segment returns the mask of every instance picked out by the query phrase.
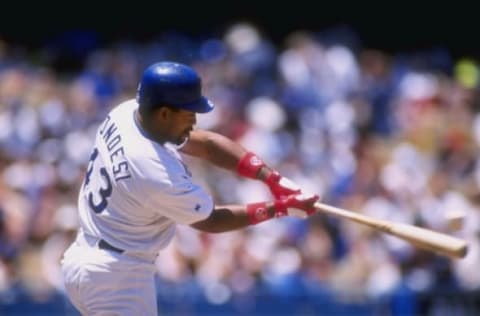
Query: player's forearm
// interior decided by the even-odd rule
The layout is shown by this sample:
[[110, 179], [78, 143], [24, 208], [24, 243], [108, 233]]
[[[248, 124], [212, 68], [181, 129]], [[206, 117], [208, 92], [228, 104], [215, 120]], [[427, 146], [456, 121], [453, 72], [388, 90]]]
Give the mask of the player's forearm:
[[[190, 139], [187, 143], [181, 150], [183, 153], [204, 159], [217, 166], [237, 173], [240, 160], [246, 156], [247, 150], [239, 144], [224, 136], [213, 132], [202, 130], [196, 130], [191, 133]], [[266, 179], [272, 170], [267, 166], [263, 166], [257, 173], [256, 178], [262, 180]]]
[[286, 216], [299, 216], [304, 218], [315, 213], [314, 203], [319, 199], [318, 195], [313, 195], [309, 196], [303, 195], [291, 195], [286, 198], [277, 200], [270, 202], [261, 202], [251, 203], [244, 206], [239, 205], [221, 206], [215, 208], [208, 218], [202, 221], [192, 224], [193, 228], [212, 233], [224, 232], [239, 229], [251, 225], [255, 225], [271, 219]]
[[[252, 224], [250, 215], [247, 212], [246, 206], [242, 205], [229, 205], [225, 206], [220, 206], [216, 207], [208, 218], [202, 221], [192, 224], [191, 226], [202, 231], [213, 233], [220, 233], [240, 229]], [[274, 210], [273, 203], [268, 203], [267, 208], [268, 216], [273, 217], [275, 211]]]

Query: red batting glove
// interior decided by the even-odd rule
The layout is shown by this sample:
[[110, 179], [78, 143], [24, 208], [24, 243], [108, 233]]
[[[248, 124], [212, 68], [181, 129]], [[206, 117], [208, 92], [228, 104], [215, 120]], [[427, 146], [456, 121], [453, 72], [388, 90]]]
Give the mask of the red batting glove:
[[270, 175], [264, 181], [268, 186], [272, 194], [277, 200], [286, 198], [293, 194], [298, 194], [302, 192], [299, 186], [289, 179], [280, 175], [277, 171], [272, 171]]
[[[281, 176], [277, 171], [273, 170], [270, 174], [264, 181], [268, 186], [273, 196], [277, 199], [281, 199], [293, 194], [297, 194], [301, 193], [300, 187], [287, 178]], [[240, 160], [237, 167], [237, 173], [241, 176], [253, 179], [257, 179], [258, 173], [263, 166], [265, 166], [264, 161], [252, 152], [247, 152]]]
[[283, 199], [277, 200], [274, 203], [274, 212], [269, 212], [267, 206], [267, 202], [263, 202], [248, 204], [246, 208], [250, 224], [254, 225], [270, 219], [274, 217], [293, 216], [304, 218], [315, 213], [314, 203], [319, 199], [319, 195], [306, 196], [302, 194], [297, 194], [295, 195], [291, 195]]
[[290, 216], [295, 216], [303, 218], [312, 215], [315, 211], [314, 204], [320, 197], [316, 194], [308, 196], [301, 194], [294, 194], [282, 199], [276, 200], [274, 205], [275, 213], [275, 217]]

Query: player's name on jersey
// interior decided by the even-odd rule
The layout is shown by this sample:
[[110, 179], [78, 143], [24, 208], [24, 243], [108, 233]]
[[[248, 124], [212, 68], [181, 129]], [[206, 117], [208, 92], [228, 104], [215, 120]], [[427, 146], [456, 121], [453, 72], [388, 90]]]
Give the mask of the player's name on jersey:
[[112, 164], [112, 171], [114, 178], [116, 182], [120, 180], [130, 178], [131, 174], [129, 170], [129, 165], [125, 157], [125, 153], [124, 148], [122, 144], [122, 138], [116, 125], [115, 122], [111, 121], [111, 117], [107, 116], [100, 129], [99, 128], [99, 133], [102, 137], [105, 143], [105, 145], [108, 151], [110, 160]]

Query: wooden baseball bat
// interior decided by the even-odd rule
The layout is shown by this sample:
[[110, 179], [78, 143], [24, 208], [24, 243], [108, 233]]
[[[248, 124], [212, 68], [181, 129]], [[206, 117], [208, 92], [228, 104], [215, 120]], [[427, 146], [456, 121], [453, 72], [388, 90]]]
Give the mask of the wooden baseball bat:
[[409, 242], [415, 246], [454, 258], [463, 258], [467, 252], [467, 244], [464, 240], [431, 230], [411, 225], [401, 223], [378, 219], [368, 216], [360, 214], [354, 212], [318, 202], [313, 205], [317, 211], [349, 219], [361, 224], [364, 224], [378, 230], [398, 237]]

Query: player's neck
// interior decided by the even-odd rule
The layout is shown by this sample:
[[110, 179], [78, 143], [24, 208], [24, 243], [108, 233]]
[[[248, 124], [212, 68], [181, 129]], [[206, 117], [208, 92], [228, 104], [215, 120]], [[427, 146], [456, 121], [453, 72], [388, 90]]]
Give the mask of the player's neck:
[[148, 122], [148, 120], [143, 119], [143, 118], [138, 111], [139, 110], [135, 110], [134, 115], [134, 119], [135, 123], [140, 130], [143, 136], [162, 145], [166, 144], [166, 140], [162, 138], [157, 135], [159, 133], [155, 133], [153, 127]]

